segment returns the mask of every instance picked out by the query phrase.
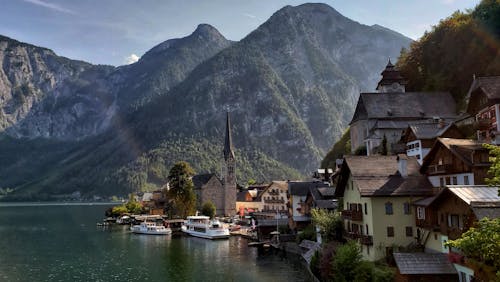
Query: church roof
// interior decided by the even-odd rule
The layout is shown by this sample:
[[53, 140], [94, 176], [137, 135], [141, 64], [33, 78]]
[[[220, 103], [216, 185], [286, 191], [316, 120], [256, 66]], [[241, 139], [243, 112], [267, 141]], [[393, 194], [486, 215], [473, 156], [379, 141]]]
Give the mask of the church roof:
[[228, 160], [229, 157], [235, 158], [233, 148], [232, 139], [231, 126], [229, 112], [227, 112], [226, 127], [226, 131], [224, 149], [224, 159], [227, 160]]
[[406, 119], [410, 120], [429, 119], [436, 117], [445, 118], [452, 118], [456, 117], [456, 109], [455, 102], [449, 92], [407, 92], [405, 93], [362, 93], [361, 92], [351, 124], [358, 120], [371, 119], [384, 119], [388, 120], [393, 119]]
[[382, 79], [378, 82], [376, 90], [377, 89], [378, 90], [380, 86], [385, 85], [390, 85], [394, 83], [398, 83], [402, 85], [405, 85], [406, 83], [400, 73], [391, 62], [389, 58], [389, 60], [387, 66], [381, 74], [382, 75]]
[[201, 174], [193, 176], [192, 180], [194, 185], [194, 188], [197, 189], [201, 189], [201, 187], [207, 183], [209, 182], [212, 177], [218, 177], [213, 173], [209, 173], [211, 174]]

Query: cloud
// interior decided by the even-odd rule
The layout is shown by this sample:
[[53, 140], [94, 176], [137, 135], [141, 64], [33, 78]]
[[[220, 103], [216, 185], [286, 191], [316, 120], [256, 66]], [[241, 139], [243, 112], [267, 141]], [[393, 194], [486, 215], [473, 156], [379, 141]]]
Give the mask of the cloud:
[[455, 3], [457, 1], [455, 0], [442, 0], [443, 3], [447, 5], [450, 5]]
[[23, 1], [49, 9], [54, 11], [71, 14], [75, 14], [76, 13], [71, 10], [67, 9], [56, 4], [41, 0], [23, 0]]
[[243, 13], [243, 16], [254, 19], [257, 18], [256, 16], [251, 14], [245, 13]]
[[128, 65], [129, 64], [131, 64], [137, 62], [139, 60], [139, 56], [136, 56], [138, 55], [131, 53], [133, 54], [131, 54], [125, 58], [124, 62]]

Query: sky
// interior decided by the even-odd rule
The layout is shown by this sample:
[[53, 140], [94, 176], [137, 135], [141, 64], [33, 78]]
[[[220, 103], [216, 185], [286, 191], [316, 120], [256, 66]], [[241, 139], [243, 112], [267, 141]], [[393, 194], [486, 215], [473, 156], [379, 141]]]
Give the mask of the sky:
[[[96, 64], [121, 65], [135, 62], [148, 50], [165, 40], [187, 36], [195, 30], [198, 24], [207, 23], [218, 29], [229, 40], [240, 40], [267, 20], [274, 12], [287, 5], [296, 6], [309, 1], [289, 0], [0, 0], [0, 34], [17, 40], [52, 49], [59, 55]], [[378, 24], [396, 31], [413, 39], [417, 39], [442, 19], [447, 17], [457, 10], [465, 11], [476, 6], [480, 0], [327, 0], [318, 2], [326, 3], [348, 18], [367, 25]]]

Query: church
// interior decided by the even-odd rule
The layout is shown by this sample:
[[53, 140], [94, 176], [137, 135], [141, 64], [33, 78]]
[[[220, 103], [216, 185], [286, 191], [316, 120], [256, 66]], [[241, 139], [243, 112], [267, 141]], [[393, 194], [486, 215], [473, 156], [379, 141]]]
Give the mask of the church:
[[225, 139], [223, 151], [223, 156], [221, 166], [221, 177], [219, 178], [215, 173], [195, 175], [192, 180], [194, 185], [195, 191], [197, 198], [197, 205], [200, 209], [205, 202], [212, 202], [216, 208], [216, 216], [232, 216], [236, 214], [236, 203], [237, 187], [235, 170], [236, 162], [232, 141], [231, 126], [229, 113], [227, 113], [226, 122]]

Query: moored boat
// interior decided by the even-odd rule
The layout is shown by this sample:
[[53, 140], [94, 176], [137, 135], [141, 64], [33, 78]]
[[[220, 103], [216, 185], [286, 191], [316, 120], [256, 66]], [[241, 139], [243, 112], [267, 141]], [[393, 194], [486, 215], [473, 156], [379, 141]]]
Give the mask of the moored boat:
[[143, 222], [139, 225], [134, 225], [130, 228], [132, 232], [137, 234], [158, 235], [167, 235], [172, 233], [171, 229], [161, 225], [156, 225], [156, 223], [152, 222]]
[[206, 216], [188, 216], [186, 222], [182, 227], [182, 231], [192, 236], [209, 239], [222, 239], [229, 238], [230, 234], [228, 228], [224, 227], [222, 223], [218, 219], [210, 220], [210, 217]]

